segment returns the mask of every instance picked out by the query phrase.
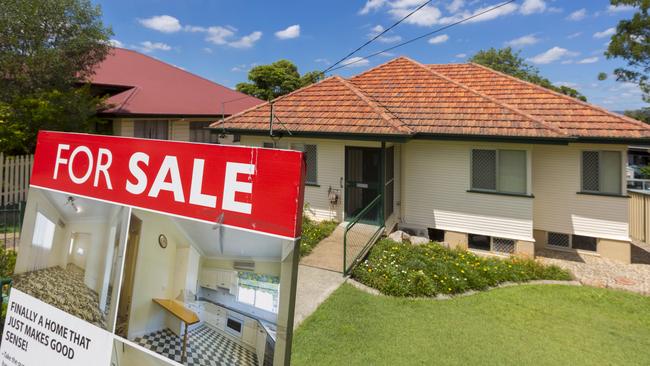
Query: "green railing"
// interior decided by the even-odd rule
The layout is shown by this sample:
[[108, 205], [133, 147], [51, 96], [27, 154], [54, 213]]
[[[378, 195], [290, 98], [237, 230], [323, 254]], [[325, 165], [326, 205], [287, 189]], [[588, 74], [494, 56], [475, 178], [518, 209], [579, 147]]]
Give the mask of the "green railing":
[[346, 225], [344, 233], [343, 274], [348, 275], [364, 256], [369, 249], [379, 237], [383, 231], [384, 227], [382, 200], [382, 196], [378, 195]]

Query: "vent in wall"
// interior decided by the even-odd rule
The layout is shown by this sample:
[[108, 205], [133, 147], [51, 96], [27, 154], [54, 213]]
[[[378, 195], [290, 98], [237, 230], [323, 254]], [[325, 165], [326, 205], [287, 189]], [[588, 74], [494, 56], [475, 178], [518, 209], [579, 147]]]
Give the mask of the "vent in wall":
[[568, 234], [559, 233], [553, 232], [548, 232], [548, 236], [547, 239], [548, 245], [550, 245], [558, 247], [569, 248], [570, 246], [570, 238]]
[[239, 270], [250, 271], [254, 271], [255, 267], [255, 263], [252, 261], [234, 261], [233, 266], [234, 269]]

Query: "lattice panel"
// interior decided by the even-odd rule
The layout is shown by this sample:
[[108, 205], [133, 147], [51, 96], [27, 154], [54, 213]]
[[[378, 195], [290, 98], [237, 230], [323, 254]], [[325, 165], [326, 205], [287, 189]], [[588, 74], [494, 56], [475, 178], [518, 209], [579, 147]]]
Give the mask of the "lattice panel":
[[317, 145], [310, 144], [306, 144], [303, 151], [305, 152], [306, 160], [306, 177], [305, 179], [307, 183], [317, 183]]
[[496, 252], [505, 253], [514, 253], [515, 245], [515, 240], [502, 238], [494, 238], [493, 236], [492, 241], [492, 250]]
[[472, 189], [496, 190], [496, 150], [472, 150]]
[[584, 151], [582, 154], [582, 182], [583, 190], [588, 191], [599, 191], [600, 182], [599, 181], [599, 153], [596, 151]]
[[548, 244], [554, 246], [568, 248], [570, 247], [570, 238], [568, 234], [549, 232], [548, 235]]

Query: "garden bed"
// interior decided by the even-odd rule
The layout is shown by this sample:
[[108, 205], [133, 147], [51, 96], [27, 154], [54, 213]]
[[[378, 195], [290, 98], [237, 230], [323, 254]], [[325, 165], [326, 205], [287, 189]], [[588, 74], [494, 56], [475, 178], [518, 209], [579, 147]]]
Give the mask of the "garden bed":
[[338, 224], [336, 221], [324, 221], [318, 222], [311, 219], [306, 216], [303, 216], [301, 241], [300, 250], [300, 256], [302, 257], [308, 255], [318, 243], [330, 235], [334, 231]]
[[473, 290], [480, 291], [507, 282], [525, 282], [533, 280], [572, 280], [570, 273], [556, 266], [546, 266], [529, 259], [522, 259], [514, 257], [505, 259], [478, 256], [464, 250], [448, 249], [437, 243], [431, 242], [427, 244], [416, 246], [409, 243], [397, 243], [388, 239], [382, 239], [372, 248], [366, 260], [354, 269], [353, 276], [356, 280], [387, 295], [405, 297], [430, 297], [442, 294], [449, 295], [458, 294]]

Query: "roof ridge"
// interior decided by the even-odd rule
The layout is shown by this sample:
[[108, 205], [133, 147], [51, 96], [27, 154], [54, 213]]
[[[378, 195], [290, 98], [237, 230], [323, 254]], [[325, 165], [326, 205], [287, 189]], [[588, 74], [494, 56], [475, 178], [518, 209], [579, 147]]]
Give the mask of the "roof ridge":
[[588, 103], [572, 97], [527, 81], [515, 77], [482, 65], [472, 62], [468, 62], [467, 64], [484, 69], [491, 72], [530, 86], [534, 88], [560, 97], [590, 108], [595, 109], [614, 117], [624, 120], [624, 121], [633, 123], [643, 127], [650, 128], [647, 124], [624, 115], [619, 114], [608, 110], [602, 107]]
[[[332, 77], [345, 85], [349, 89], [365, 102], [374, 110], [385, 120], [391, 124], [396, 129], [401, 132], [406, 132], [410, 134], [415, 133], [412, 129], [402, 121], [391, 113], [387, 108], [381, 105], [375, 101], [369, 96], [360, 88], [349, 81], [339, 76]], [[397, 121], [399, 123], [394, 123]]]
[[434, 75], [475, 94], [494, 103], [512, 111], [540, 125], [544, 128], [560, 134], [564, 136], [569, 136], [566, 132], [559, 128], [547, 122], [522, 111], [506, 103], [500, 101], [494, 98], [484, 94], [468, 86], [454, 80], [433, 70], [429, 67], [407, 57], [403, 57], [406, 59]]
[[407, 57], [402, 55], [401, 55], [381, 64], [375, 66], [363, 72], [350, 77], [350, 80], [358, 78], [373, 71], [377, 69], [385, 66], [397, 61], [401, 59], [407, 59]]

